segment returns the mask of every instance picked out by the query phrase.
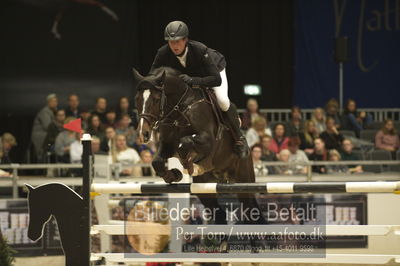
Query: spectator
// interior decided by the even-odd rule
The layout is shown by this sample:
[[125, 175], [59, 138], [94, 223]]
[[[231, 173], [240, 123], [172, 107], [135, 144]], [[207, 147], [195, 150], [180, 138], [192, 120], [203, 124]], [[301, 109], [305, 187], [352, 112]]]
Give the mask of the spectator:
[[[342, 162], [343, 161], [356, 161], [361, 160], [361, 159], [358, 154], [354, 153], [353, 150], [354, 146], [351, 140], [349, 139], [344, 139], [342, 142], [342, 148], [340, 154]], [[363, 170], [361, 165], [354, 166], [356, 165], [351, 165], [347, 167], [349, 167], [349, 171], [352, 173], [361, 173], [364, 171]]]
[[94, 136], [92, 138], [91, 145], [92, 153], [96, 155], [96, 154], [107, 155], [107, 152], [102, 151], [100, 147], [101, 145], [100, 139], [98, 137]]
[[[150, 176], [156, 176], [156, 174], [154, 170], [151, 166], [134, 166], [133, 169], [133, 174], [131, 174], [135, 177]], [[141, 160], [140, 159], [139, 163], [147, 164], [149, 164], [152, 162], [153, 158], [152, 152], [149, 150], [143, 150], [140, 152], [140, 156]]]
[[117, 135], [116, 136], [115, 145], [112, 150], [112, 159], [113, 163], [120, 163], [121, 165], [121, 170], [120, 175], [127, 176], [131, 175], [132, 173], [132, 165], [138, 163], [140, 160], [139, 154], [133, 149], [127, 146], [127, 143], [125, 135], [119, 134]]
[[266, 161], [276, 161], [276, 154], [272, 151], [269, 148], [271, 144], [272, 138], [270, 135], [265, 135], [261, 137], [261, 139], [262, 155], [261, 160]]
[[101, 139], [100, 149], [104, 152], [108, 153], [111, 149], [113, 145], [114, 139], [116, 135], [115, 129], [114, 128], [109, 126], [105, 130], [105, 137], [102, 141]]
[[303, 132], [300, 132], [299, 136], [301, 142], [300, 149], [304, 150], [307, 154], [309, 154], [313, 153], [314, 149], [314, 140], [319, 136], [317, 128], [315, 126], [315, 122], [312, 120], [307, 120], [304, 127]]
[[[327, 161], [328, 157], [328, 152], [325, 147], [325, 143], [322, 138], [318, 138], [314, 140], [314, 151], [313, 153], [309, 155], [309, 159], [313, 161]], [[318, 165], [316, 165], [312, 167], [313, 172], [322, 173], [326, 173], [326, 166]]]
[[11, 158], [10, 157], [10, 152], [17, 144], [15, 137], [10, 133], [6, 132], [0, 138], [0, 164], [11, 164], [12, 162]]
[[371, 125], [372, 121], [372, 119], [371, 115], [366, 113], [365, 111], [359, 112], [358, 113], [356, 107], [356, 103], [353, 99], [348, 99], [344, 110], [343, 119], [343, 129], [351, 130], [355, 132], [355, 133], [359, 138], [360, 134], [360, 131], [367, 128]]
[[389, 151], [392, 153], [392, 157], [395, 158], [396, 156], [396, 151], [400, 148], [399, 137], [398, 133], [394, 127], [393, 121], [390, 119], [386, 119], [384, 123], [383, 127], [378, 131], [375, 137], [375, 145], [377, 149], [381, 149], [384, 150]]
[[54, 119], [54, 112], [57, 110], [58, 102], [57, 96], [54, 94], [49, 94], [46, 99], [48, 104], [40, 110], [37, 114], [34, 120], [33, 125], [31, 139], [35, 152], [36, 158], [37, 156], [38, 161], [43, 161], [44, 157], [43, 156], [44, 152], [43, 147], [44, 141], [46, 137], [48, 128], [50, 124]]
[[[243, 114], [242, 117], [242, 121], [241, 128], [244, 130], [248, 130], [251, 126], [256, 118], [262, 116], [259, 111], [258, 107], [258, 103], [256, 99], [252, 98], [251, 98], [247, 100], [247, 106], [246, 110]], [[252, 146], [250, 145], [249, 145], [250, 147]]]
[[303, 164], [305, 163], [309, 163], [308, 157], [307, 156], [305, 152], [299, 149], [300, 144], [301, 142], [299, 137], [291, 137], [289, 140], [288, 144], [288, 148], [290, 152], [289, 162], [296, 164], [294, 165], [290, 165], [289, 167], [293, 174], [306, 174], [307, 172], [307, 165]]
[[302, 119], [302, 116], [300, 108], [297, 106], [295, 106], [291, 108], [290, 120], [287, 124], [286, 129], [287, 129], [287, 133], [286, 135], [290, 137], [293, 136], [298, 136], [300, 132], [303, 132], [304, 130], [304, 123]]
[[319, 134], [326, 130], [326, 118], [324, 109], [318, 107], [314, 109], [311, 119], [315, 124], [315, 126], [317, 129]]
[[261, 159], [262, 153], [262, 149], [261, 145], [257, 144], [251, 147], [251, 154], [253, 162], [255, 176], [258, 177], [262, 177], [268, 175], [268, 168], [266, 167]]
[[[329, 165], [326, 167], [328, 175], [329, 174], [346, 173], [350, 172], [347, 166], [345, 165]], [[334, 149], [333, 149], [329, 151], [329, 161], [336, 162], [340, 161], [341, 159], [341, 157], [338, 151]]]
[[102, 127], [101, 121], [98, 115], [94, 114], [93, 114], [89, 117], [88, 121], [88, 125], [87, 132], [88, 133], [92, 136], [96, 136], [101, 140], [103, 140], [105, 135], [104, 132], [103, 125]]
[[261, 116], [258, 116], [260, 117], [255, 118], [250, 129], [246, 132], [246, 139], [248, 143], [249, 147], [250, 147], [258, 143], [260, 143], [260, 138], [266, 135], [272, 135], [271, 132], [270, 128], [267, 127], [267, 122], [265, 118]]
[[339, 105], [338, 101], [335, 99], [333, 98], [329, 100], [326, 105], [326, 115], [327, 119], [329, 117], [333, 118], [338, 129], [339, 127], [340, 129], [342, 123], [340, 114]]
[[131, 119], [129, 115], [127, 114], [123, 114], [120, 120], [116, 129], [116, 133], [119, 134], [126, 136], [127, 142], [130, 147], [135, 143], [137, 134], [136, 133], [135, 129], [131, 126]]
[[[289, 165], [288, 164], [286, 165], [282, 165], [276, 166], [274, 167], [275, 171], [276, 174], [291, 175], [293, 174], [293, 170], [291, 170]], [[282, 149], [279, 153], [277, 157], [279, 162], [288, 163], [289, 163], [289, 159], [291, 154], [289, 150], [287, 149]]]
[[80, 114], [80, 116], [82, 124], [82, 129], [86, 131], [88, 130], [88, 121], [91, 115], [87, 108], [82, 108]]
[[[69, 163], [70, 161], [70, 145], [76, 140], [77, 136], [76, 136], [78, 133], [66, 129], [57, 135], [55, 142], [55, 153], [57, 157], [57, 160], [64, 163]], [[72, 117], [68, 118], [66, 119], [65, 120], [64, 124], [67, 124], [75, 119]]]
[[106, 118], [107, 122], [103, 125], [106, 127], [109, 127], [110, 126], [114, 128], [116, 127], [116, 113], [114, 109], [108, 109], [106, 113]]
[[[83, 146], [80, 139], [80, 134], [75, 133], [75, 139], [70, 145], [69, 153], [70, 157], [70, 162], [73, 163], [81, 163], [83, 151]], [[93, 142], [93, 138], [97, 138], [94, 136], [92, 139], [92, 144]], [[92, 149], [92, 153], [94, 153], [93, 151]]]
[[96, 100], [95, 109], [90, 113], [93, 115], [97, 115], [99, 118], [102, 124], [106, 124], [107, 122], [106, 118], [107, 100], [103, 97], [98, 97]]
[[272, 151], [277, 154], [282, 150], [288, 148], [288, 141], [289, 141], [288, 137], [285, 136], [285, 128], [284, 124], [280, 123], [277, 123], [274, 128], [274, 135], [269, 148]]
[[64, 131], [63, 127], [65, 119], [66, 119], [65, 112], [63, 109], [60, 109], [56, 111], [55, 119], [51, 122], [48, 128], [46, 137], [44, 141], [44, 145], [43, 147], [46, 152], [50, 152], [50, 153], [54, 152], [54, 146], [56, 138], [60, 132]]
[[70, 94], [68, 98], [68, 105], [66, 109], [65, 110], [65, 116], [68, 117], [80, 118], [79, 103], [79, 97], [75, 94]]
[[140, 137], [137, 133], [135, 142], [132, 146], [139, 154], [144, 150], [149, 150], [153, 155], [154, 153], [154, 152], [151, 147], [147, 144], [145, 144], [141, 143], [140, 138]]
[[334, 119], [332, 117], [328, 117], [326, 120], [326, 131], [322, 132], [320, 136], [324, 141], [325, 145], [327, 149], [333, 149], [340, 150], [341, 146], [341, 144], [344, 138], [342, 134], [337, 130], [337, 126]]
[[130, 108], [129, 98], [124, 96], [119, 99], [118, 105], [116, 109], [116, 121], [117, 121], [121, 120], [122, 116], [122, 115], [127, 114], [131, 119], [131, 123], [130, 125], [135, 128], [137, 128], [138, 124], [137, 125], [138, 119], [136, 113], [134, 112], [132, 108]]

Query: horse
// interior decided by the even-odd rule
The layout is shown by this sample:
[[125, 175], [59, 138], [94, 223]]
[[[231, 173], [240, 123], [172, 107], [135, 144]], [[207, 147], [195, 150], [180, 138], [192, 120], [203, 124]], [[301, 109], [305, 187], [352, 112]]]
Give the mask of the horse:
[[35, 188], [25, 183], [28, 190], [29, 221], [28, 232], [28, 236], [31, 240], [36, 241], [42, 238], [45, 226], [53, 216], [56, 220], [62, 243], [62, 248], [65, 255], [65, 266], [73, 266], [86, 265], [87, 262], [83, 261], [86, 256], [79, 255], [83, 252], [81, 246], [86, 240], [87, 236], [83, 233], [81, 224], [82, 214], [84, 210], [84, 203], [82, 197], [74, 191], [65, 185], [60, 183], [49, 183]]
[[[252, 159], [250, 155], [241, 159], [234, 153], [234, 140], [229, 130], [221, 121], [214, 108], [217, 108], [203, 88], [194, 88], [188, 85], [179, 77], [179, 71], [166, 67], [161, 67], [151, 75], [145, 77], [133, 68], [134, 79], [138, 82], [136, 88], [135, 104], [139, 114], [138, 132], [140, 140], [146, 143], [154, 136], [155, 132], [159, 133], [158, 149], [152, 163], [157, 175], [163, 178], [166, 183], [179, 182], [182, 178], [182, 173], [177, 169], [168, 170], [166, 166], [167, 159], [171, 157], [177, 157], [185, 169], [193, 178], [193, 183], [255, 183], [255, 177]], [[218, 206], [216, 194], [197, 194], [205, 206]], [[242, 194], [238, 196], [241, 203], [246, 206], [254, 207], [256, 203], [253, 194]], [[224, 214], [218, 213], [218, 223], [226, 223]]]

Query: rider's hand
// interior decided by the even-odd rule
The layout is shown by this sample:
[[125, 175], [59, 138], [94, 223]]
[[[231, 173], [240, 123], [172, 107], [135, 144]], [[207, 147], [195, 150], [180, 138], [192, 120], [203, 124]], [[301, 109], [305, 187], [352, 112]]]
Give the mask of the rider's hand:
[[192, 84], [193, 86], [193, 78], [191, 77], [186, 74], [181, 74], [179, 77], [187, 84], [191, 86]]

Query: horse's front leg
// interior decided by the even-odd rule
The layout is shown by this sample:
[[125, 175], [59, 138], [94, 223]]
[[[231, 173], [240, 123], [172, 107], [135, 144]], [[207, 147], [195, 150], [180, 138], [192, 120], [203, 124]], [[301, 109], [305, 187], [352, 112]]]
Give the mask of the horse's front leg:
[[168, 145], [161, 141], [160, 140], [158, 148], [158, 152], [152, 162], [152, 165], [157, 175], [163, 178], [166, 183], [177, 182], [179, 182], [182, 178], [182, 174], [178, 169], [174, 169], [168, 170], [167, 163], [168, 158], [172, 157], [174, 153], [174, 149]]
[[193, 175], [194, 171], [194, 167], [193, 163], [207, 157], [210, 153], [212, 149], [212, 138], [209, 133], [204, 131], [197, 134], [194, 134], [190, 136], [181, 137], [177, 152], [179, 156], [181, 162], [184, 168], [188, 170], [189, 175]]

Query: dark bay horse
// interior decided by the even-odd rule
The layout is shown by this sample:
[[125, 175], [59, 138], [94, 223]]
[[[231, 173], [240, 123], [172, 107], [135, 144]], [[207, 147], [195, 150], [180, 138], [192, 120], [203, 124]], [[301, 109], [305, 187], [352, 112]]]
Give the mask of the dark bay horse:
[[60, 183], [49, 183], [35, 188], [26, 184], [28, 191], [29, 217], [28, 237], [32, 240], [36, 241], [43, 237], [43, 231], [47, 222], [53, 217], [56, 219], [65, 257], [65, 266], [80, 266], [87, 265], [82, 255], [82, 250], [81, 245], [88, 236], [83, 233], [81, 222], [82, 214], [84, 210], [84, 203], [81, 196], [65, 185]]
[[[193, 183], [255, 183], [255, 175], [251, 156], [241, 159], [234, 153], [234, 141], [230, 132], [223, 124], [219, 123], [212, 106], [202, 88], [193, 88], [182, 81], [179, 77], [179, 73], [174, 69], [163, 67], [158, 69], [154, 75], [143, 77], [134, 68], [133, 73], [138, 82], [135, 100], [139, 115], [138, 133], [143, 142], [148, 142], [156, 131], [160, 132], [157, 153], [153, 160], [152, 164], [158, 176], [162, 177], [167, 183], [176, 182], [182, 180], [182, 173], [177, 169], [168, 170], [166, 164], [168, 158], [177, 157], [189, 174], [193, 176]], [[216, 194], [197, 194], [205, 206], [218, 206]], [[238, 199], [246, 206], [255, 207], [256, 202], [252, 194], [240, 194]], [[222, 218], [224, 214], [220, 213], [219, 223], [223, 223]]]
[[145, 142], [149, 141], [150, 137], [153, 132], [154, 126], [158, 128], [160, 138], [158, 148], [158, 152], [154, 159], [152, 164], [157, 174], [162, 177], [168, 183], [180, 181], [183, 175], [177, 169], [167, 170], [166, 165], [167, 159], [171, 157], [177, 157], [190, 175], [195, 176], [194, 181], [204, 173], [212, 172], [215, 177], [214, 182], [225, 183], [245, 182], [249, 183], [256, 182], [251, 155], [241, 160], [234, 152], [234, 141], [228, 129], [218, 121], [211, 104], [205, 95], [201, 88], [193, 88], [184, 83], [179, 77], [179, 73], [171, 68], [160, 68], [154, 76], [143, 77], [134, 69], [135, 78], [138, 82], [136, 99], [136, 106], [140, 116], [138, 130], [141, 139]]

